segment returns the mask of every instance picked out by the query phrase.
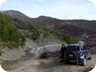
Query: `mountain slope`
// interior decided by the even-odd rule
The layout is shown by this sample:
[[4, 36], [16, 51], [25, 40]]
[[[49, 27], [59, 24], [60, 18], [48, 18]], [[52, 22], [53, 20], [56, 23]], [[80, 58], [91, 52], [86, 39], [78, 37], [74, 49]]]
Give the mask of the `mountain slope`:
[[89, 30], [96, 31], [96, 21], [95, 20], [91, 21], [87, 20], [62, 20], [50, 17], [42, 16], [37, 17], [39, 18], [31, 18], [18, 11], [10, 10], [6, 11], [2, 11], [4, 12], [1, 12], [7, 15], [8, 15], [13, 18], [17, 18], [21, 20], [30, 22], [43, 25], [48, 26], [54, 27], [59, 26], [63, 26], [64, 28], [64, 25], [69, 25], [72, 26], [70, 25], [74, 26], [86, 29], [87, 30]]
[[[11, 16], [10, 17], [8, 17], [9, 15], [8, 16], [7, 15], [5, 15], [5, 13], [2, 14], [1, 15], [4, 15], [9, 18], [8, 19], [10, 19], [10, 20], [7, 20], [11, 22], [11, 20], [14, 25], [16, 25], [17, 28], [19, 28], [19, 29], [23, 29], [21, 30], [23, 33], [25, 37], [31, 38], [32, 40], [36, 40], [39, 39], [42, 36], [44, 38], [48, 37], [49, 35], [50, 37], [52, 36], [53, 38], [61, 40], [61, 41], [66, 41], [68, 44], [69, 42], [77, 42], [76, 39], [64, 34], [49, 28], [43, 27], [44, 26], [38, 25], [33, 23], [34, 24], [30, 23], [31, 22], [23, 21], [23, 20], [19, 19], [20, 18], [20, 16], [23, 16], [21, 15], [19, 16], [19, 18], [14, 18], [14, 17], [11, 17], [13, 15], [11, 14]], [[4, 24], [8, 24], [8, 22], [7, 23], [4, 23], [4, 22], [7, 22], [5, 21], [6, 19], [4, 18], [4, 22], [3, 22]], [[14, 14], [16, 14], [17, 16], [18, 17], [18, 15], [16, 13], [13, 13], [14, 16], [16, 16]], [[15, 37], [18, 37], [19, 35]], [[20, 14], [22, 14], [21, 12]], [[12, 28], [14, 28], [13, 26]], [[16, 34], [18, 34], [17, 32]], [[0, 18], [3, 19], [3, 18]], [[8, 31], [9, 29], [7, 30]], [[11, 29], [11, 27], [10, 28]], [[9, 13], [10, 14], [10, 13]], [[11, 17], [11, 18], [10, 17]], [[49, 19], [48, 20], [49, 20]], [[2, 20], [1, 20], [2, 21]], [[5, 26], [4, 26], [5, 27]], [[22, 30], [23, 30], [23, 31]], [[14, 32], [14, 31], [13, 32]], [[9, 32], [8, 33], [9, 33]], [[15, 33], [14, 33], [15, 34]], [[6, 36], [6, 35], [5, 35]], [[18, 39], [17, 40], [18, 40]]]
[[[90, 38], [95, 46], [96, 43], [94, 43], [96, 39], [96, 38], [94, 38], [95, 33], [96, 35], [96, 21], [95, 20], [91, 21], [87, 20], [62, 20], [50, 17], [42, 16], [37, 17], [39, 18], [30, 18], [20, 12], [16, 11], [10, 11], [12, 10], [3, 12], [5, 14], [9, 15], [11, 18], [12, 16], [13, 22], [16, 22], [13, 24], [17, 24], [15, 25], [20, 28], [27, 29], [31, 26], [29, 25], [35, 24], [49, 28], [51, 28], [55, 30], [56, 31], [62, 32], [63, 33], [67, 35], [71, 35], [70, 36], [78, 38], [87, 42], [88, 42], [89, 45], [89, 40], [91, 42], [88, 38]], [[22, 20], [24, 21], [18, 24], [18, 22], [14, 20], [16, 20], [17, 19]], [[31, 23], [29, 23], [25, 22], [27, 21]], [[88, 36], [88, 37], [87, 39], [86, 36]], [[13, 12], [13, 16], [12, 14]]]

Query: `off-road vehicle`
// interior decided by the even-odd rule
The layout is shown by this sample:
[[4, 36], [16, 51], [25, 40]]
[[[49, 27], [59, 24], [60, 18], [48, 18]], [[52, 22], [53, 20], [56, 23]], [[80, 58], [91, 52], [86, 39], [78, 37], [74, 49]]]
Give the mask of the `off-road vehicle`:
[[91, 50], [84, 44], [68, 44], [66, 48], [66, 51], [64, 53], [64, 58], [65, 62], [77, 62], [75, 63], [80, 64], [84, 66], [86, 65], [86, 60], [89, 59], [90, 61], [91, 57]]

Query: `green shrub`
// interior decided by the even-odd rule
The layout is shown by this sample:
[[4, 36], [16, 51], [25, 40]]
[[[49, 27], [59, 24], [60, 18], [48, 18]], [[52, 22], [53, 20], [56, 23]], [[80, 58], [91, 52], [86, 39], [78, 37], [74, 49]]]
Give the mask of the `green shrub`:
[[20, 30], [18, 30], [12, 22], [10, 18], [11, 17], [9, 17], [5, 15], [0, 13], [0, 41], [4, 43], [4, 44], [1, 45], [6, 45], [10, 47], [12, 46], [13, 47], [17, 47], [21, 45], [23, 45], [21, 44], [25, 41], [25, 37]]

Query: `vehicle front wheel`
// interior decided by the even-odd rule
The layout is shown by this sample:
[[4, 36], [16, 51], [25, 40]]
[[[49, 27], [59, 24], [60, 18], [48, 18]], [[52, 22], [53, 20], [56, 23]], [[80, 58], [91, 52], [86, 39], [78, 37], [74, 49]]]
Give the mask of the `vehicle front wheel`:
[[85, 66], [86, 64], [86, 58], [84, 58], [82, 64], [82, 66]]

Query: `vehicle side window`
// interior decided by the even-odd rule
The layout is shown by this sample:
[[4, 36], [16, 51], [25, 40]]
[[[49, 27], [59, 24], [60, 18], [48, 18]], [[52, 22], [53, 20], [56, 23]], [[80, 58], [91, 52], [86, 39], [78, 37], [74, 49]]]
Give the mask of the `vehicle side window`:
[[85, 44], [82, 48], [82, 50], [86, 50], [87, 48]]

